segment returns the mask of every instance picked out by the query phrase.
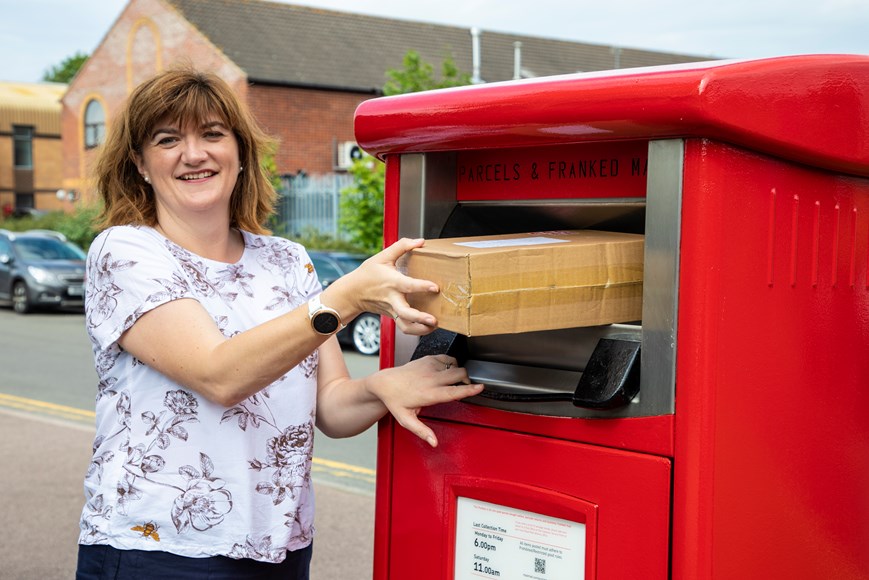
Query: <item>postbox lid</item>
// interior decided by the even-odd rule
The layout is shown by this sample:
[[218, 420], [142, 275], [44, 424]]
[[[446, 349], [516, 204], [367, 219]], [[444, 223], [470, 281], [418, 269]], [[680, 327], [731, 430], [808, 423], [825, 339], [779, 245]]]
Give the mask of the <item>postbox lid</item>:
[[727, 60], [564, 75], [453, 88], [371, 99], [360, 104], [355, 115], [356, 140], [363, 149], [382, 159], [389, 154], [536, 146], [599, 141], [703, 137], [727, 142], [756, 151], [839, 172], [869, 176], [869, 55], [801, 55], [749, 60]]

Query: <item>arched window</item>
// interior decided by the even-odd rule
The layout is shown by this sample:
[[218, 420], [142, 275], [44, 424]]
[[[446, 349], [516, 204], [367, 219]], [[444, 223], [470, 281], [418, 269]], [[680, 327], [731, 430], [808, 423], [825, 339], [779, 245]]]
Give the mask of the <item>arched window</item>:
[[93, 99], [86, 105], [84, 122], [85, 148], [95, 148], [103, 142], [105, 135], [105, 114], [102, 106], [97, 100]]

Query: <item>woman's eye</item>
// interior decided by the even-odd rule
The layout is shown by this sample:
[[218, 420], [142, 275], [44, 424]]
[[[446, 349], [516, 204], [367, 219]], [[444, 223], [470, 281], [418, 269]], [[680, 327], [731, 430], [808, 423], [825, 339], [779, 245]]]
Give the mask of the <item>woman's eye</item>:
[[158, 138], [155, 143], [159, 146], [171, 145], [173, 143], [177, 140], [177, 138], [170, 136], [165, 136], [167, 137]]
[[217, 131], [210, 131], [205, 133], [205, 137], [209, 139], [216, 139], [220, 138], [224, 136], [223, 132]]

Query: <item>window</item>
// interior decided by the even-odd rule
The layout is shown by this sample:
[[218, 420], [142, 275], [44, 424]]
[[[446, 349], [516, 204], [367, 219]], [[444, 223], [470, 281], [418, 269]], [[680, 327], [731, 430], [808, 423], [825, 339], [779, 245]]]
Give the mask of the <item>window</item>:
[[327, 260], [316, 257], [312, 257], [312, 261], [319, 280], [325, 286], [339, 278], [343, 273], [333, 264]]
[[86, 259], [86, 255], [78, 248], [72, 244], [57, 239], [36, 237], [32, 238], [22, 238], [17, 239], [14, 244], [19, 254], [26, 260], [81, 260]]
[[30, 192], [16, 192], [15, 197], [15, 208], [34, 208], [35, 198], [34, 193]]
[[84, 126], [85, 144], [85, 148], [93, 148], [98, 146], [104, 141], [105, 133], [105, 114], [102, 105], [95, 99], [89, 102], [85, 110]]
[[32, 169], [33, 165], [32, 153], [33, 131], [33, 127], [17, 126], [13, 126], [14, 150], [14, 167], [17, 169]]

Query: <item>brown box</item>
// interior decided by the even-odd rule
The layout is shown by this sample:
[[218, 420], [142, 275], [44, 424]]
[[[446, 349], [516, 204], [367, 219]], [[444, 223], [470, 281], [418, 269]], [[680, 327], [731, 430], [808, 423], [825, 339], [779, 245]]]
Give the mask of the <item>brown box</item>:
[[407, 296], [411, 306], [436, 316], [441, 328], [469, 336], [500, 334], [638, 321], [642, 318], [642, 296], [644, 235], [588, 230], [575, 230], [426, 240], [424, 246], [409, 253], [404, 264], [408, 275], [433, 281], [440, 287], [440, 294], [414, 294]]

